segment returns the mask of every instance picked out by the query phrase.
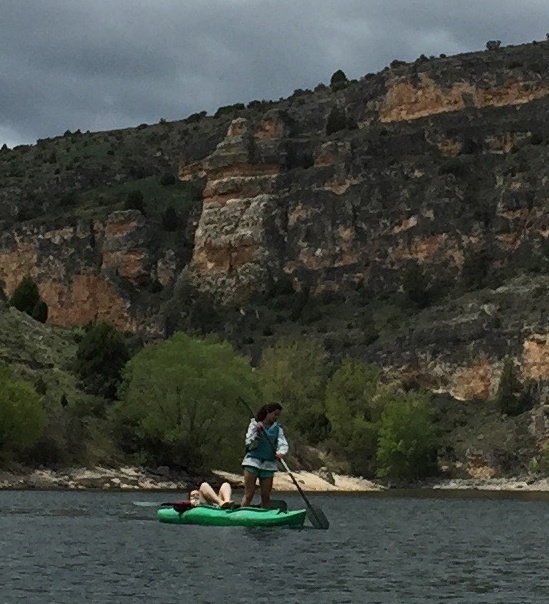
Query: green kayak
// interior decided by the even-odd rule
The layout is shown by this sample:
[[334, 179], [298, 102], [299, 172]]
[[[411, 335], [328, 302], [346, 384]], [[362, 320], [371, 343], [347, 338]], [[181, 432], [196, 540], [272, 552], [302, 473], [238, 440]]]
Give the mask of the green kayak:
[[181, 513], [172, 508], [159, 508], [157, 514], [159, 522], [177, 524], [190, 524], [216, 526], [238, 526], [261, 527], [273, 527], [282, 526], [299, 527], [303, 525], [307, 510], [282, 511], [278, 509], [242, 508], [227, 510], [205, 505], [201, 505]]

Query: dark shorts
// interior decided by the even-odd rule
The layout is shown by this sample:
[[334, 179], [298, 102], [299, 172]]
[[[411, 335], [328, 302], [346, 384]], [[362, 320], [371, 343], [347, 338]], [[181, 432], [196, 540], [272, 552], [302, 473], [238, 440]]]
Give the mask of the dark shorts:
[[275, 472], [271, 470], [264, 470], [257, 468], [253, 466], [245, 465], [244, 470], [252, 474], [261, 480], [271, 478], [273, 477]]

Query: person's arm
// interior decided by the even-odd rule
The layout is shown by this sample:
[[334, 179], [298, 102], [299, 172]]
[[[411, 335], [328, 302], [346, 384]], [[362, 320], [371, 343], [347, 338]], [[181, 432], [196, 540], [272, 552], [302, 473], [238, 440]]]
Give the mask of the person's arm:
[[279, 426], [279, 430], [277, 443], [277, 447], [276, 456], [279, 458], [284, 457], [287, 453], [289, 449], [289, 446], [283, 430], [281, 426]]
[[245, 439], [245, 444], [247, 448], [254, 448], [257, 444], [261, 435], [261, 431], [258, 429], [258, 424], [255, 419], [252, 418], [250, 421]]

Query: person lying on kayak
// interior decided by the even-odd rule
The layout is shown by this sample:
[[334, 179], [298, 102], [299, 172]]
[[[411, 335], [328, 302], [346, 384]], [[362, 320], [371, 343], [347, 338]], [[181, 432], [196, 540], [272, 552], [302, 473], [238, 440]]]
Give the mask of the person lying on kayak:
[[235, 503], [232, 498], [232, 487], [228, 482], [223, 482], [217, 493], [208, 482], [202, 482], [198, 489], [193, 489], [189, 494], [189, 499], [186, 501], [181, 501], [173, 504], [173, 508], [180, 513], [197, 506], [204, 505], [208, 505], [218, 507], [222, 509], [231, 509], [235, 507]]
[[241, 503], [242, 507], [249, 506], [254, 496], [257, 480], [259, 479], [261, 498], [261, 507], [270, 509], [270, 500], [273, 484], [274, 474], [277, 470], [277, 459], [283, 458], [287, 453], [289, 447], [282, 426], [277, 422], [283, 407], [277, 402], [271, 402], [261, 407], [254, 418], [250, 422], [245, 439], [246, 449], [246, 454], [242, 462], [244, 469], [244, 484], [245, 490]]

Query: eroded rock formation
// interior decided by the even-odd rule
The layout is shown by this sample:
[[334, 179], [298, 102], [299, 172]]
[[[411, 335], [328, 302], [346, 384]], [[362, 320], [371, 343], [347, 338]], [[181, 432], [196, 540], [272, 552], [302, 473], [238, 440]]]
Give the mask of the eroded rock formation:
[[[199, 124], [192, 127], [193, 144], [182, 144], [179, 179], [196, 183], [202, 191], [202, 208], [197, 220], [191, 259], [188, 263], [173, 249], [152, 244], [148, 221], [138, 212], [116, 212], [103, 221], [81, 221], [75, 226], [53, 229], [21, 225], [4, 233], [0, 246], [0, 276], [9, 295], [26, 272], [34, 277], [50, 310], [49, 321], [58, 325], [72, 325], [100, 318], [126, 329], [151, 329], [157, 307], [140, 303], [148, 283], [157, 282], [169, 290], [183, 269], [199, 288], [229, 302], [245, 300], [251, 293], [265, 291], [283, 277], [291, 281], [296, 291], [306, 287], [313, 293], [363, 287], [373, 296], [401, 289], [403, 273], [410, 264], [418, 264], [432, 279], [459, 280], [474, 256], [485, 258], [484, 272], [505, 275], [493, 288], [487, 303], [472, 302], [470, 307], [425, 309], [416, 324], [362, 350], [361, 354], [384, 365], [388, 373], [422, 375], [434, 389], [445, 390], [460, 398], [493, 397], [505, 353], [517, 357], [525, 378], [546, 379], [549, 375], [549, 325], [532, 301], [549, 293], [547, 281], [526, 282], [506, 281], [538, 264], [540, 273], [546, 270], [549, 230], [546, 184], [548, 177], [549, 46], [548, 42], [405, 64], [396, 63], [379, 74], [372, 74], [335, 93], [325, 86], [309, 94], [296, 94], [264, 111], [250, 109], [222, 128]], [[528, 296], [530, 312], [519, 319], [505, 307], [522, 296]], [[9, 182], [1, 199], [15, 195]]]

